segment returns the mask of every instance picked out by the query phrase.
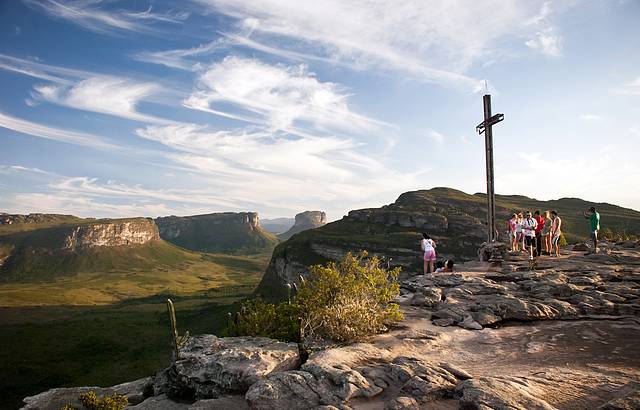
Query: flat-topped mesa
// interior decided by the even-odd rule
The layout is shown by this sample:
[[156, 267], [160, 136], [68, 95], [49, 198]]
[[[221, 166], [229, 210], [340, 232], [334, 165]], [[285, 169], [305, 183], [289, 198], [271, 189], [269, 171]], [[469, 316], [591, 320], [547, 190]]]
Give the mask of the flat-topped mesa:
[[298, 213], [295, 217], [295, 224], [287, 231], [277, 236], [281, 240], [287, 240], [292, 236], [303, 231], [320, 227], [326, 225], [327, 221], [326, 214], [324, 211], [304, 211], [306, 212]]
[[180, 246], [188, 249], [207, 252], [251, 252], [269, 249], [278, 241], [275, 237], [261, 228], [257, 212], [226, 212], [187, 216], [172, 216], [156, 218], [155, 222], [158, 227], [161, 238]]
[[98, 221], [70, 228], [70, 232], [68, 232], [64, 239], [63, 249], [68, 250], [74, 250], [87, 248], [138, 245], [142, 245], [156, 240], [160, 240], [158, 229], [152, 219], [144, 218], [136, 218], [132, 219], [125, 219]]

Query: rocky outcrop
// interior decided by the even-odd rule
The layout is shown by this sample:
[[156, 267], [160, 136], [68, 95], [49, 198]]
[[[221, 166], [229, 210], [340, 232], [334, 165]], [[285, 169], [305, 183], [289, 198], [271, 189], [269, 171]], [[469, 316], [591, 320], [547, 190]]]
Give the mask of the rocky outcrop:
[[472, 410], [497, 409], [528, 410], [556, 410], [556, 407], [554, 407], [539, 397], [544, 397], [546, 392], [529, 379], [520, 377], [483, 377], [465, 381], [456, 387], [456, 393], [459, 399], [460, 408]]
[[238, 213], [226, 212], [182, 217], [172, 216], [158, 218], [154, 221], [158, 227], [161, 238], [187, 249], [206, 252], [232, 252], [248, 253], [261, 252], [272, 249], [277, 242], [276, 238], [270, 233], [261, 228], [258, 214], [254, 212], [242, 212]]
[[[338, 259], [348, 252], [358, 252], [362, 250], [384, 258], [390, 265], [402, 267], [401, 278], [405, 279], [421, 271], [422, 263], [419, 243], [423, 232], [427, 232], [436, 241], [438, 260], [452, 259], [458, 262], [478, 259], [477, 250], [486, 239], [486, 196], [482, 194], [471, 195], [450, 188], [434, 188], [401, 194], [394, 203], [377, 208], [354, 210], [340, 220], [315, 229], [299, 233], [277, 247], [274, 252], [271, 262], [256, 292], [268, 299], [280, 299], [286, 296], [285, 284], [295, 282], [299, 276], [308, 274], [307, 266]], [[589, 236], [588, 225], [580, 213], [592, 205], [579, 199], [563, 199], [555, 201], [541, 201], [521, 196], [506, 196], [498, 195], [496, 209], [498, 218], [503, 221], [498, 227], [500, 241], [508, 242], [505, 223], [514, 211], [557, 209], [563, 218], [564, 234], [569, 242], [585, 241]], [[640, 212], [607, 204], [595, 204], [614, 231], [622, 229], [631, 234], [640, 234]], [[505, 248], [486, 248], [482, 256], [498, 264]]]
[[114, 220], [110, 220], [103, 222], [98, 221], [94, 223], [86, 224], [71, 228], [65, 237], [62, 249], [74, 251], [85, 248], [139, 245], [147, 244], [152, 241], [160, 239], [157, 227], [151, 219], [141, 218], [136, 219]]
[[277, 236], [281, 240], [287, 240], [292, 236], [303, 231], [320, 227], [326, 225], [327, 221], [325, 212], [321, 211], [306, 211], [296, 215], [294, 225], [287, 231]]
[[301, 362], [297, 345], [293, 343], [284, 343], [265, 338], [240, 337], [228, 338], [221, 338], [211, 335], [202, 335], [190, 338], [181, 350], [181, 359], [175, 362], [157, 378], [154, 387], [156, 394], [167, 393], [170, 397], [186, 399], [205, 399], [216, 398], [229, 394], [244, 394], [250, 386], [269, 374], [297, 368]]
[[[598, 316], [640, 316], [640, 267], [634, 261], [640, 260], [640, 251], [613, 246], [601, 255], [584, 255], [575, 252], [570, 259], [542, 259], [533, 268], [525, 257], [510, 257], [501, 270], [480, 275], [464, 274], [452, 274], [421, 276], [402, 282], [405, 302], [428, 310], [435, 324], [445, 326], [454, 324], [469, 329], [481, 329], [486, 326], [492, 326], [504, 321], [515, 320], [520, 321], [570, 319]], [[576, 275], [576, 262], [585, 265], [580, 275]]]
[[30, 225], [57, 225], [67, 223], [81, 223], [86, 221], [85, 219], [73, 216], [74, 215], [53, 214], [33, 213], [27, 215], [21, 214], [16, 214], [0, 213], [0, 226], [5, 225], [19, 225], [23, 224]]

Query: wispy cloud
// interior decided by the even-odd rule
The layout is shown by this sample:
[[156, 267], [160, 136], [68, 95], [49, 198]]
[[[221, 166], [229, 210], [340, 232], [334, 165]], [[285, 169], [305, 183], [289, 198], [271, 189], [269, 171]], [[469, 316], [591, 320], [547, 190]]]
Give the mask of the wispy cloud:
[[31, 97], [36, 101], [44, 101], [77, 109], [117, 116], [123, 118], [137, 121], [155, 123], [168, 123], [171, 121], [141, 113], [137, 109], [139, 102], [159, 92], [161, 88], [156, 83], [142, 82], [129, 79], [111, 76], [98, 76], [83, 80], [71, 86], [52, 84], [35, 86]]
[[61, 84], [71, 84], [80, 79], [85, 79], [99, 74], [87, 71], [62, 67], [46, 64], [34, 59], [25, 59], [3, 54], [0, 54], [0, 69], [20, 74], [31, 77], [49, 81]]
[[143, 11], [121, 10], [106, 10], [110, 2], [98, 0], [22, 0], [25, 4], [32, 8], [41, 10], [52, 17], [67, 20], [88, 30], [100, 33], [135, 32], [154, 32], [150, 24], [157, 23], [181, 23], [190, 16], [187, 12], [168, 11], [164, 13], [153, 13], [151, 7]]
[[534, 37], [525, 43], [530, 49], [538, 50], [544, 54], [551, 57], [557, 57], [561, 56], [561, 47], [562, 41], [561, 37], [555, 34], [551, 28], [536, 32]]
[[598, 114], [582, 114], [581, 116], [580, 114], [580, 119], [585, 120], [583, 121], [596, 122], [603, 121], [604, 119], [604, 117]]
[[444, 135], [438, 132], [433, 130], [429, 130], [427, 133], [427, 138], [439, 144], [443, 143], [445, 139]]
[[168, 67], [191, 71], [196, 71], [202, 67], [201, 63], [192, 58], [208, 55], [218, 50], [226, 48], [225, 42], [218, 40], [199, 45], [200, 46], [184, 49], [176, 49], [161, 51], [145, 51], [133, 55], [134, 59], [140, 61], [167, 66]]
[[390, 2], [376, 0], [354, 1], [330, 0], [312, 3], [281, 0], [268, 1], [252, 0], [197, 0], [207, 8], [234, 18], [238, 24], [236, 32], [227, 33], [228, 38], [246, 47], [294, 59], [315, 57], [348, 65], [355, 69], [381, 68], [402, 71], [419, 80], [458, 86], [471, 91], [478, 91], [480, 81], [465, 74], [480, 59], [493, 59], [500, 55], [500, 44], [540, 31], [540, 22], [548, 19], [551, 10], [540, 1], [510, 1], [468, 2], [464, 1], [428, 2], [417, 0]]
[[[296, 66], [270, 65], [257, 60], [231, 56], [210, 66], [200, 77], [197, 90], [184, 101], [185, 106], [195, 109], [210, 110], [236, 118], [266, 125], [275, 130], [291, 131], [292, 126], [306, 125], [317, 129], [370, 130], [387, 124], [353, 112], [348, 103], [349, 95], [336, 84], [320, 81], [302, 65]], [[233, 106], [232, 110], [224, 108]]]
[[41, 124], [13, 117], [0, 112], [0, 127], [15, 131], [20, 133], [51, 140], [66, 143], [100, 149], [114, 150], [122, 148], [99, 136], [89, 133], [78, 132], [64, 129], [51, 127]]

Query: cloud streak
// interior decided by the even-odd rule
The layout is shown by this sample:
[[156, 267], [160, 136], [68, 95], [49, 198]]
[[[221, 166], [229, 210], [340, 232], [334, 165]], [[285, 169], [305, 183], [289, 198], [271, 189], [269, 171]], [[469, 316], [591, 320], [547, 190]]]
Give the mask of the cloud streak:
[[[266, 1], [256, 0], [198, 0], [206, 9], [229, 16], [236, 20], [236, 31], [224, 34], [238, 44], [268, 53], [294, 59], [314, 57], [320, 60], [345, 64], [355, 69], [387, 69], [404, 72], [421, 81], [441, 83], [471, 91], [480, 91], [480, 81], [465, 73], [478, 61], [485, 58], [494, 58], [500, 55], [500, 45], [523, 36], [534, 36], [545, 52], [553, 53], [558, 50], [558, 37], [541, 31], [543, 27], [550, 27], [548, 20], [552, 11], [548, 3], [523, 1], [503, 2], [499, 1], [471, 2], [453, 0], [437, 2], [414, 0], [395, 2], [376, 0], [351, 1], [329, 0], [314, 3], [279, 0]], [[545, 33], [545, 37], [535, 36], [538, 32]]]
[[151, 6], [146, 10], [140, 11], [118, 10], [105, 10], [102, 0], [76, 0], [72, 1], [62, 0], [22, 0], [26, 5], [32, 8], [40, 10], [54, 18], [66, 20], [93, 32], [104, 33], [134, 32], [139, 33], [151, 33], [155, 31], [149, 24], [162, 23], [178, 24], [184, 22], [190, 15], [185, 12], [179, 12], [153, 13]]
[[89, 133], [78, 132], [59, 128], [51, 127], [10, 116], [0, 112], [0, 127], [24, 134], [55, 141], [82, 146], [98, 149], [109, 150], [117, 150], [122, 148], [113, 144], [102, 137]]

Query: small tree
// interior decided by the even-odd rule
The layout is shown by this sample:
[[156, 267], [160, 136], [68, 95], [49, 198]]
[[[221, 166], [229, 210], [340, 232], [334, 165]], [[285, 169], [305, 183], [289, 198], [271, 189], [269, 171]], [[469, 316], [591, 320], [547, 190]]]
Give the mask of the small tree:
[[340, 263], [331, 262], [324, 266], [317, 265], [310, 268], [311, 277], [301, 288], [295, 300], [302, 309], [301, 334], [306, 338], [328, 338], [338, 341], [357, 341], [369, 336], [386, 330], [389, 325], [402, 319], [402, 313], [395, 301], [400, 289], [397, 279], [401, 268], [386, 270], [380, 267], [380, 259], [374, 256], [369, 258], [365, 251], [355, 256], [349, 252]]
[[380, 267], [381, 260], [376, 257], [369, 258], [365, 251], [355, 256], [350, 253], [339, 263], [331, 262], [323, 266], [318, 265], [310, 267], [310, 279], [301, 283], [297, 295], [291, 300], [278, 304], [271, 304], [256, 300], [251, 300], [244, 303], [240, 311], [224, 332], [225, 336], [237, 336], [244, 335], [269, 337], [285, 341], [302, 342], [306, 339], [330, 339], [340, 342], [349, 342], [361, 340], [366, 337], [386, 330], [388, 326], [402, 319], [402, 313], [395, 301], [399, 293], [398, 276], [401, 268], [387, 270]]

